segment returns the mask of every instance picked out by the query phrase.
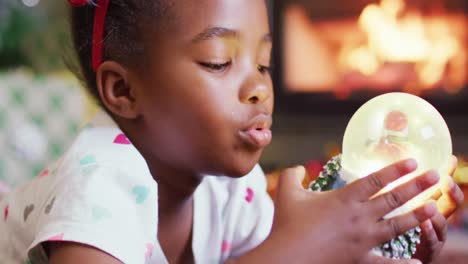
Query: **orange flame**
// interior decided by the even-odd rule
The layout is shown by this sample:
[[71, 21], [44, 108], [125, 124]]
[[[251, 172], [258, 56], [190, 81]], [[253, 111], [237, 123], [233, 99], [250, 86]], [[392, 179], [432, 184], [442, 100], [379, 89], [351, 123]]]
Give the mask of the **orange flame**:
[[[348, 68], [369, 76], [373, 75], [386, 63], [410, 63], [414, 65], [421, 88], [431, 88], [443, 79], [449, 64], [457, 63], [456, 57], [466, 58], [466, 53], [460, 40], [451, 31], [449, 23], [444, 19], [425, 21], [420, 13], [405, 14], [405, 0], [383, 0], [378, 4], [370, 4], [363, 9], [358, 21], [359, 27], [366, 35], [366, 42], [358, 46], [344, 46], [339, 56], [340, 63]], [[458, 80], [463, 82], [467, 80]]]

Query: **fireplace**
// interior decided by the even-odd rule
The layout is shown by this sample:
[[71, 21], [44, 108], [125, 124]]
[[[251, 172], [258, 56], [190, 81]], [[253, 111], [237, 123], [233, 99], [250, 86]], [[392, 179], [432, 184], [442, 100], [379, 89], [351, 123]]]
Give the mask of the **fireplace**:
[[421, 96], [436, 106], [443, 113], [468, 113], [468, 56], [467, 5], [465, 0], [437, 0], [433, 1], [415, 0], [397, 0], [357, 1], [335, 0], [320, 1], [306, 0], [283, 0], [275, 2], [274, 24], [276, 43], [275, 68], [277, 103], [279, 111], [291, 111], [352, 113], [363, 103], [374, 96], [391, 91], [407, 92]]

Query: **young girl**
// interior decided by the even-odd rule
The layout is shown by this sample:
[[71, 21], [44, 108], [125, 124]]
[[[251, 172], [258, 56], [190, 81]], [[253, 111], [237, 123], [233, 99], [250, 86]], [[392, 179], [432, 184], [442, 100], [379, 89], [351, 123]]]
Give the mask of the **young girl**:
[[[438, 181], [437, 173], [429, 172], [387, 194], [371, 199], [373, 195], [390, 182], [414, 170], [417, 166], [413, 160], [401, 161], [337, 191], [317, 194], [302, 190], [300, 182], [305, 170], [301, 167], [286, 170], [281, 177], [274, 213], [273, 204], [267, 195], [264, 175], [257, 164], [263, 148], [270, 143], [273, 103], [272, 82], [268, 71], [272, 43], [268, 23], [267, 9], [264, 0], [100, 0], [94, 1], [70, 0], [73, 39], [87, 87], [105, 109], [80, 135], [65, 155], [33, 181], [14, 190], [0, 201], [3, 216], [0, 222], [0, 263], [138, 263], [288, 263], [407, 263], [407, 260], [389, 260], [368, 254], [373, 247], [413, 227], [423, 224], [424, 236], [420, 256], [429, 259], [436, 255], [445, 239], [446, 219], [431, 202], [406, 215], [383, 221], [382, 216]], [[452, 183], [437, 202], [447, 217], [462, 200], [461, 191]]]

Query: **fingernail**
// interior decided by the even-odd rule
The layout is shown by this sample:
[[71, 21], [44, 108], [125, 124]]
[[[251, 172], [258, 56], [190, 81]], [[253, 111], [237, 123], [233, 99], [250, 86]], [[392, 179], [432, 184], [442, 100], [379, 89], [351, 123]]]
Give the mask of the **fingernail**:
[[430, 220], [426, 220], [422, 225], [424, 226], [424, 229], [428, 230], [426, 231], [431, 231], [433, 228], [432, 224]]
[[430, 215], [434, 215], [437, 211], [437, 207], [435, 202], [434, 201], [430, 201], [430, 202], [426, 204], [425, 209], [424, 209], [426, 214]]
[[294, 168], [296, 173], [303, 174], [305, 173], [305, 169], [304, 166], [300, 165], [299, 165]]
[[440, 177], [438, 173], [436, 171], [432, 170], [428, 172], [426, 177], [427, 181], [431, 184], [436, 183], [439, 181]]
[[439, 182], [440, 177], [438, 173], [436, 171], [432, 170], [429, 171], [425, 173], [427, 174], [424, 176], [424, 180], [429, 184], [433, 185]]
[[454, 183], [453, 179], [450, 178], [448, 182], [449, 189], [452, 190], [453, 190], [455, 186], [455, 181]]
[[427, 227], [429, 231], [432, 230], [433, 230], [433, 226], [431, 221], [428, 221]]
[[411, 260], [407, 263], [412, 264], [422, 264], [422, 262], [418, 260]]
[[409, 170], [416, 169], [417, 167], [417, 163], [415, 159], [408, 159], [405, 164], [406, 168]]

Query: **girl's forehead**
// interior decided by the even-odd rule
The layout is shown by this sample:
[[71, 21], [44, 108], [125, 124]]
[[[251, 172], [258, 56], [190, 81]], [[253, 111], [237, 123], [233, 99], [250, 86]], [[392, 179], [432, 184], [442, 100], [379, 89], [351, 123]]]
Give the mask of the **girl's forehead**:
[[173, 0], [172, 9], [172, 29], [176, 32], [182, 33], [188, 37], [187, 35], [191, 35], [192, 37], [208, 27], [220, 27], [236, 29], [242, 33], [243, 28], [252, 31], [257, 29], [264, 34], [268, 29], [268, 13], [265, 0]]

